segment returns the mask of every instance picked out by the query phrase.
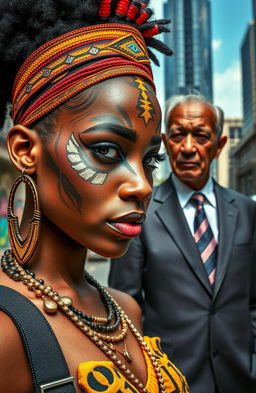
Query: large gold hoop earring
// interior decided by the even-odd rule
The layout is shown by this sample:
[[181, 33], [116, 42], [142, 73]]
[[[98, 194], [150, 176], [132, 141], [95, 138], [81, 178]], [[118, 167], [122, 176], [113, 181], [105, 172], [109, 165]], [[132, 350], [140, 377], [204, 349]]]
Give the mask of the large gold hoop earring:
[[[24, 169], [22, 172], [22, 176], [18, 177], [15, 181], [10, 192], [7, 214], [8, 216], [8, 221], [9, 237], [12, 249], [13, 254], [17, 261], [22, 265], [26, 263], [29, 260], [33, 253], [37, 244], [40, 226], [40, 222], [41, 214], [39, 208], [39, 203], [38, 196], [35, 183], [30, 176], [24, 174]], [[14, 201], [15, 193], [17, 189], [21, 182], [23, 182], [29, 186], [32, 192], [34, 205], [34, 209], [33, 216], [30, 221], [28, 232], [25, 238], [23, 240], [22, 238], [19, 225], [18, 218], [14, 213], [13, 205]]]

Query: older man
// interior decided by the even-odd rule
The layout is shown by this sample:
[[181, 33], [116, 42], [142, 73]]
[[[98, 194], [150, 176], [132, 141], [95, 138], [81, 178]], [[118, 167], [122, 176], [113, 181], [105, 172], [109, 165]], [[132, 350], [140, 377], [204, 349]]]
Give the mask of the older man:
[[210, 177], [210, 164], [214, 158], [218, 158], [226, 142], [226, 137], [222, 136], [223, 120], [223, 113], [221, 109], [206, 101], [204, 97], [198, 95], [174, 96], [166, 104], [166, 133], [163, 138], [173, 173], [167, 181], [155, 189], [141, 236], [133, 241], [126, 255], [112, 262], [109, 282], [111, 286], [130, 293], [142, 305], [144, 316], [144, 334], [161, 336], [163, 349], [187, 377], [192, 393], [256, 393], [256, 207], [256, 203], [243, 195], [220, 186]]

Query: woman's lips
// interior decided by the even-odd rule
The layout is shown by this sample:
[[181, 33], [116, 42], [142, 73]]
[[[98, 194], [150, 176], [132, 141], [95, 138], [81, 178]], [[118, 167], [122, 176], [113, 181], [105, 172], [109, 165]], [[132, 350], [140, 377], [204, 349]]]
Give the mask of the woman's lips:
[[142, 225], [145, 219], [145, 215], [143, 211], [143, 213], [132, 212], [115, 218], [111, 220], [106, 221], [106, 224], [111, 228], [123, 236], [134, 237], [138, 236], [141, 233]]
[[135, 237], [139, 235], [141, 232], [142, 227], [141, 224], [132, 223], [124, 222], [106, 222], [109, 227], [110, 227], [119, 233], [125, 236], [131, 237]]

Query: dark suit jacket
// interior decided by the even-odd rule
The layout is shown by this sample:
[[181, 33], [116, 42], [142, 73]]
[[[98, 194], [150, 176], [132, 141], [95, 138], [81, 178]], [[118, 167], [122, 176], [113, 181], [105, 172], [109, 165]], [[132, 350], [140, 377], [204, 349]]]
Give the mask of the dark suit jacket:
[[175, 191], [171, 178], [155, 189], [141, 235], [133, 240], [125, 256], [112, 261], [109, 281], [109, 285], [129, 293], [139, 302], [143, 309], [144, 319], [144, 334], [152, 336], [161, 336], [163, 349], [188, 379], [192, 393], [215, 393], [216, 385], [220, 393], [256, 393], [256, 387], [256, 203], [239, 193], [222, 187], [215, 183], [215, 193], [217, 201], [219, 239], [217, 269], [215, 285], [212, 289]]

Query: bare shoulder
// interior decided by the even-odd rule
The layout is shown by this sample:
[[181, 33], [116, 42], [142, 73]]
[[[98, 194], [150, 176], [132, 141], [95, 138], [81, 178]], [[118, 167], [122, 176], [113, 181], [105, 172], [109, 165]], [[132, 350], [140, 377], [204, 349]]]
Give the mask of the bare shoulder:
[[133, 322], [138, 330], [141, 331], [142, 329], [142, 314], [141, 309], [136, 300], [129, 295], [125, 293], [115, 289], [111, 288], [106, 288], [108, 291], [113, 297], [128, 316]]
[[32, 379], [25, 352], [24, 351], [23, 344], [18, 331], [13, 322], [4, 312], [0, 312], [0, 365], [1, 363], [0, 372], [0, 392], [17, 393], [30, 393], [33, 391], [32, 384]]

